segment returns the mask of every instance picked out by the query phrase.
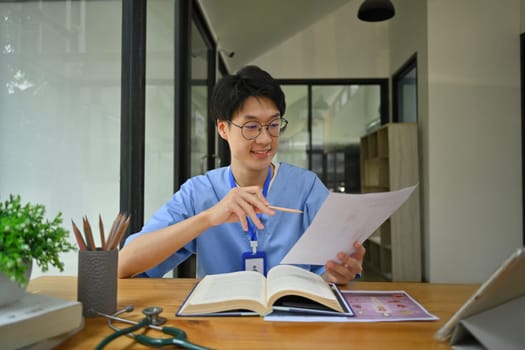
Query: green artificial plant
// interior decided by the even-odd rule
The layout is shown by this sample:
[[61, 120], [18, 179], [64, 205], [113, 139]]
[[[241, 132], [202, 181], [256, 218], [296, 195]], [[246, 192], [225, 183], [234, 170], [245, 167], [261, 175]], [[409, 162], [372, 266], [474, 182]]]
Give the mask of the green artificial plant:
[[59, 213], [51, 222], [45, 218], [46, 209], [42, 204], [28, 204], [22, 205], [20, 195], [10, 195], [6, 202], [0, 202], [0, 271], [5, 273], [10, 279], [16, 282], [21, 286], [26, 286], [28, 282], [25, 276], [26, 269], [34, 262], [45, 272], [51, 265], [63, 272], [64, 266], [60, 259], [59, 254], [73, 250], [74, 246], [67, 240], [69, 232], [62, 228], [62, 213]]

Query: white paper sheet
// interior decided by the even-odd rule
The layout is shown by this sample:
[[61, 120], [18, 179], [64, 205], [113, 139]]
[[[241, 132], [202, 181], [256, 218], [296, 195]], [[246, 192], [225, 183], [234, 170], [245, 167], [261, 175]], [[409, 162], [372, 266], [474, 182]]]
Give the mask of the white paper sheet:
[[283, 259], [280, 264], [304, 264], [323, 265], [329, 260], [335, 260], [338, 252], [343, 251], [350, 254], [353, 250], [352, 243], [356, 241], [363, 242], [407, 200], [416, 187], [415, 185], [396, 191], [360, 194], [330, 193], [311, 224], [300, 239]]

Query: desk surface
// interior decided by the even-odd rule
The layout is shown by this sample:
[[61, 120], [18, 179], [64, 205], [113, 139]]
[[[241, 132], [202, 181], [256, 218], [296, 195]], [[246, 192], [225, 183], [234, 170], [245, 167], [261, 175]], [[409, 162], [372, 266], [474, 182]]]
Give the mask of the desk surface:
[[[174, 314], [194, 284], [195, 279], [121, 279], [118, 283], [118, 309], [130, 304], [134, 305], [135, 311], [125, 315], [130, 319], [139, 320], [143, 317], [141, 311], [146, 306], [160, 306], [164, 308], [163, 316], [168, 318], [168, 325], [182, 328], [188, 335], [188, 340], [215, 349], [317, 349], [321, 348], [332, 349], [347, 348], [358, 349], [449, 349], [448, 344], [435, 341], [432, 337], [436, 331], [468, 298], [479, 286], [472, 285], [380, 282], [354, 282], [344, 289], [363, 290], [405, 290], [431, 313], [439, 317], [440, 321], [424, 322], [345, 323], [294, 323], [265, 321], [260, 317], [243, 317], [177, 318]], [[84, 329], [64, 342], [58, 349], [93, 349], [101, 340], [113, 331], [107, 327], [105, 318], [87, 318]], [[76, 277], [67, 277], [43, 276], [30, 281], [28, 291], [54, 296], [76, 301]], [[121, 349], [126, 348], [147, 349], [127, 337], [121, 337], [108, 345], [105, 349]]]

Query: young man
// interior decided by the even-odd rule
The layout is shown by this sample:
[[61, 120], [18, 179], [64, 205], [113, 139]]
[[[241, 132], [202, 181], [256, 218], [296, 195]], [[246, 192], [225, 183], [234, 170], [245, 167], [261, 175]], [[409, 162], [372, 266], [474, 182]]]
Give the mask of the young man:
[[[152, 216], [140, 232], [129, 236], [119, 256], [119, 277], [143, 276], [161, 277], [196, 252], [197, 258], [197, 276], [243, 270], [263, 255], [267, 270], [278, 264], [309, 226], [328, 194], [328, 190], [313, 172], [285, 163], [273, 163], [272, 159], [277, 151], [280, 133], [286, 128], [287, 122], [283, 117], [285, 110], [284, 94], [277, 82], [266, 72], [255, 66], [247, 66], [234, 75], [226, 76], [216, 84], [209, 104], [211, 117], [215, 119], [219, 135], [228, 142], [231, 153], [231, 166], [212, 170], [188, 180], [170, 200]], [[322, 275], [326, 281], [345, 285], [362, 271], [361, 263], [366, 250], [357, 242], [347, 242], [355, 249], [351, 256], [341, 252], [323, 266], [302, 266]], [[269, 205], [303, 210], [303, 214], [297, 214], [271, 210]], [[254, 256], [255, 260], [243, 260]]]

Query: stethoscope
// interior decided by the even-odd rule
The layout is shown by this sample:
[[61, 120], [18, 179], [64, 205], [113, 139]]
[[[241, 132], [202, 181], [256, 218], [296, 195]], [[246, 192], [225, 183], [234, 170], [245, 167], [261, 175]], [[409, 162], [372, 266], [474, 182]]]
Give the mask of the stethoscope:
[[[154, 306], [145, 308], [143, 311], [145, 317], [138, 322], [119, 317], [123, 313], [133, 311], [134, 307], [130, 304], [124, 308], [111, 315], [93, 310], [94, 313], [107, 318], [107, 325], [116, 332], [103, 339], [95, 349], [101, 349], [113, 340], [123, 335], [127, 335], [139, 343], [143, 345], [156, 348], [170, 345], [174, 345], [183, 348], [193, 350], [210, 350], [208, 348], [189, 342], [186, 334], [182, 329], [174, 327], [162, 326], [167, 320], [159, 315], [164, 310], [160, 307]], [[148, 328], [160, 331], [165, 334], [172, 337], [160, 338], [151, 337], [143, 334], [134, 334], [133, 332], [141, 328]], [[120, 329], [113, 324], [113, 320], [133, 325], [130, 327]]]

